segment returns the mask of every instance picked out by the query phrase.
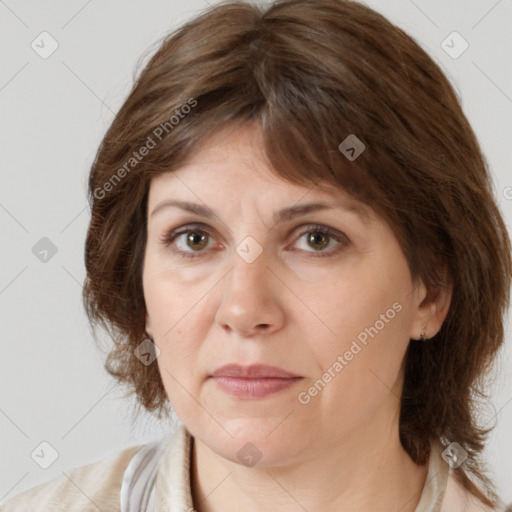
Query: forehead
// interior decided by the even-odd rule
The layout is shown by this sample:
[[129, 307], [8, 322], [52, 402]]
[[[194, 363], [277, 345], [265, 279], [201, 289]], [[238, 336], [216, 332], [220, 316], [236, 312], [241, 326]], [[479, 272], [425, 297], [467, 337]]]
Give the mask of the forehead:
[[173, 173], [167, 173], [158, 177], [152, 184], [152, 192], [148, 207], [149, 221], [166, 211], [185, 211], [206, 218], [217, 218], [227, 213], [235, 217], [250, 215], [254, 212], [269, 218], [272, 225], [291, 220], [315, 212], [344, 212], [366, 225], [371, 224], [376, 218], [375, 213], [363, 204], [355, 200], [345, 192], [339, 189], [327, 191], [314, 187], [308, 188], [282, 180], [281, 183], [268, 186], [255, 183], [255, 179], [245, 172], [246, 180], [244, 190], [233, 188], [233, 183], [228, 180], [224, 182], [225, 186], [216, 187], [215, 175], [221, 175], [226, 178], [224, 171], [209, 166], [203, 170], [211, 179], [201, 179], [201, 168], [195, 164], [184, 169], [184, 173], [179, 176]]
[[266, 197], [270, 197], [287, 202], [340, 202], [361, 214], [368, 219], [372, 216], [372, 209], [356, 199], [342, 188], [331, 183], [316, 183], [313, 175], [310, 184], [299, 184], [284, 178], [272, 167], [265, 154], [263, 134], [258, 123], [247, 123], [241, 126], [227, 126], [208, 137], [195, 147], [187, 159], [177, 168], [152, 179], [150, 190], [150, 203], [154, 205], [157, 201], [161, 201], [170, 193], [179, 193], [191, 199], [198, 199], [199, 191], [207, 196], [229, 194], [233, 194], [232, 200], [240, 199], [244, 196], [264, 192]]

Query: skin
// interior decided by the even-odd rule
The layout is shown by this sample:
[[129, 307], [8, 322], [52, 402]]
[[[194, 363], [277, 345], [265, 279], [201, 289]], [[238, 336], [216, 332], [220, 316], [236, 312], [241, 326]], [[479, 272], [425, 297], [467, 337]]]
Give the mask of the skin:
[[[241, 129], [219, 131], [194, 152], [193, 156], [182, 168], [151, 180], [148, 203], [148, 235], [143, 272], [143, 286], [147, 309], [146, 330], [161, 351], [157, 361], [171, 405], [194, 438], [192, 454], [192, 494], [198, 512], [263, 511], [341, 511], [415, 511], [426, 478], [427, 466], [416, 466], [399, 442], [399, 400], [403, 378], [401, 366], [410, 338], [418, 339], [424, 324], [427, 338], [436, 334], [447, 314], [452, 291], [440, 290], [432, 301], [423, 284], [412, 279], [405, 257], [390, 227], [370, 209], [366, 221], [341, 205], [358, 203], [342, 190], [300, 186], [283, 180], [272, 171], [263, 154], [261, 133], [257, 125], [246, 125]], [[217, 368], [232, 361], [241, 364], [262, 363], [280, 367], [304, 378], [292, 387], [261, 399], [245, 400], [227, 394], [208, 376]], [[383, 326], [340, 371], [331, 370], [338, 356], [345, 354], [358, 335], [381, 319], [398, 302], [401, 310]], [[318, 211], [276, 224], [271, 215], [281, 208], [318, 201], [335, 203], [335, 209]], [[167, 232], [199, 221], [210, 233], [202, 243], [182, 235], [167, 245], [161, 240]], [[162, 207], [152, 216], [155, 207], [170, 198], [209, 206], [217, 215], [209, 219], [174, 207]], [[250, 235], [263, 251], [249, 264], [235, 249]], [[332, 379], [307, 404], [297, 400], [330, 368]], [[249, 442], [256, 447], [250, 449], [260, 457], [256, 465], [245, 465], [236, 453]], [[330, 227], [341, 235], [339, 239], [326, 235], [310, 242], [311, 224]], [[200, 255], [195, 258], [180, 257], [176, 250]]]

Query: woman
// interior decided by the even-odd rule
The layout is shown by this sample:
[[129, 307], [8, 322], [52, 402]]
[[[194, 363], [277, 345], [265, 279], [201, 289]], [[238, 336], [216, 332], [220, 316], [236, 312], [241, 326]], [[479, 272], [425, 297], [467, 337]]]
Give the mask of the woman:
[[160, 510], [209, 512], [242, 510], [323, 510], [437, 512], [505, 510], [483, 468], [481, 454], [488, 429], [477, 423], [475, 400], [484, 393], [481, 383], [503, 343], [503, 316], [508, 305], [511, 273], [510, 241], [493, 197], [490, 180], [477, 140], [445, 75], [414, 41], [380, 15], [361, 4], [346, 0], [284, 0], [263, 8], [240, 2], [216, 6], [167, 37], [141, 74], [101, 144], [88, 180], [92, 214], [86, 245], [87, 278], [83, 298], [91, 323], [105, 327], [116, 342], [107, 360], [107, 370], [134, 391], [142, 408], [165, 416], [174, 410], [182, 422], [175, 434], [148, 445], [131, 447], [105, 460], [80, 468], [11, 499], [2, 510]]

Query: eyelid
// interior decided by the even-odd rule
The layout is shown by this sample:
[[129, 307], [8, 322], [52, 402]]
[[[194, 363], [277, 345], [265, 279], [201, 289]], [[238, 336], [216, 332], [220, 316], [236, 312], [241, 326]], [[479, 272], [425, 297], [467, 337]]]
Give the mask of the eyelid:
[[164, 231], [160, 238], [161, 243], [166, 247], [170, 245], [176, 238], [183, 234], [196, 231], [207, 235], [213, 238], [213, 232], [217, 231], [206, 224], [199, 222], [195, 223], [185, 224], [175, 228], [168, 229]]
[[[289, 230], [286, 235], [287, 238], [299, 230], [300, 232], [291, 245], [295, 245], [305, 234], [313, 232], [323, 233], [329, 236], [336, 241], [338, 245], [334, 248], [327, 251], [306, 251], [299, 249], [289, 249], [293, 252], [303, 252], [312, 254], [312, 257], [323, 257], [334, 256], [344, 247], [350, 243], [350, 239], [342, 232], [325, 224], [317, 223], [309, 223], [305, 224], [301, 224]], [[215, 229], [205, 223], [199, 222], [194, 222], [189, 224], [184, 224], [176, 228], [167, 229], [160, 238], [161, 243], [168, 248], [175, 239], [184, 234], [195, 231], [205, 234], [213, 239], [213, 233], [218, 233]], [[210, 251], [184, 251], [171, 249], [179, 256], [191, 259], [207, 254]]]
[[[313, 254], [313, 257], [334, 257], [345, 247], [349, 245], [350, 241], [346, 234], [330, 226], [319, 223], [310, 223], [306, 224], [302, 224], [291, 230], [291, 232], [300, 231], [299, 235], [294, 241], [292, 245], [294, 245], [306, 234], [312, 232], [317, 232], [325, 234], [336, 241], [338, 245], [336, 247], [326, 251], [304, 251], [304, 252]], [[290, 249], [293, 251], [300, 251], [300, 249]]]

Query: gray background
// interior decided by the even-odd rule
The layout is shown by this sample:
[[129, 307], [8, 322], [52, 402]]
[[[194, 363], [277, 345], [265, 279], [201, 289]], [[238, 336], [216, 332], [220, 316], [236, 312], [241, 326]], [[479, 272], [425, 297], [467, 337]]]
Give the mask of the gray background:
[[[99, 460], [126, 447], [160, 437], [173, 426], [160, 424], [148, 417], [134, 425], [130, 423], [130, 405], [102, 368], [103, 355], [94, 344], [81, 303], [81, 287], [84, 278], [83, 247], [89, 216], [86, 200], [86, 180], [97, 146], [132, 85], [132, 73], [140, 55], [153, 53], [159, 38], [208, 5], [202, 0], [179, 1], [61, 0], [47, 2], [0, 0], [0, 137], [1, 141], [0, 228], [2, 239], [0, 274], [1, 355], [0, 362], [0, 501], [60, 474], [64, 470]], [[511, 32], [512, 0], [373, 0], [366, 3], [386, 15], [416, 39], [443, 68], [459, 92], [466, 113], [475, 130], [492, 169], [497, 197], [509, 225], [512, 214], [512, 192], [510, 127], [512, 116]], [[486, 451], [490, 468], [504, 500], [512, 502], [512, 439], [512, 358], [508, 328], [507, 347], [500, 361], [490, 403], [485, 407], [484, 418], [498, 423]], [[60, 46], [45, 60], [31, 48], [31, 43], [42, 45], [39, 35], [47, 30]], [[51, 240], [58, 252], [48, 254], [44, 263], [31, 250], [44, 236]], [[52, 450], [40, 442], [49, 442], [59, 457], [45, 470], [30, 457], [32, 452], [44, 453], [39, 462], [50, 463]], [[463, 41], [452, 37], [447, 40], [449, 55], [441, 45], [454, 30], [470, 45], [457, 59], [452, 57], [463, 48]], [[45, 40], [44, 49], [50, 48], [50, 39]]]

